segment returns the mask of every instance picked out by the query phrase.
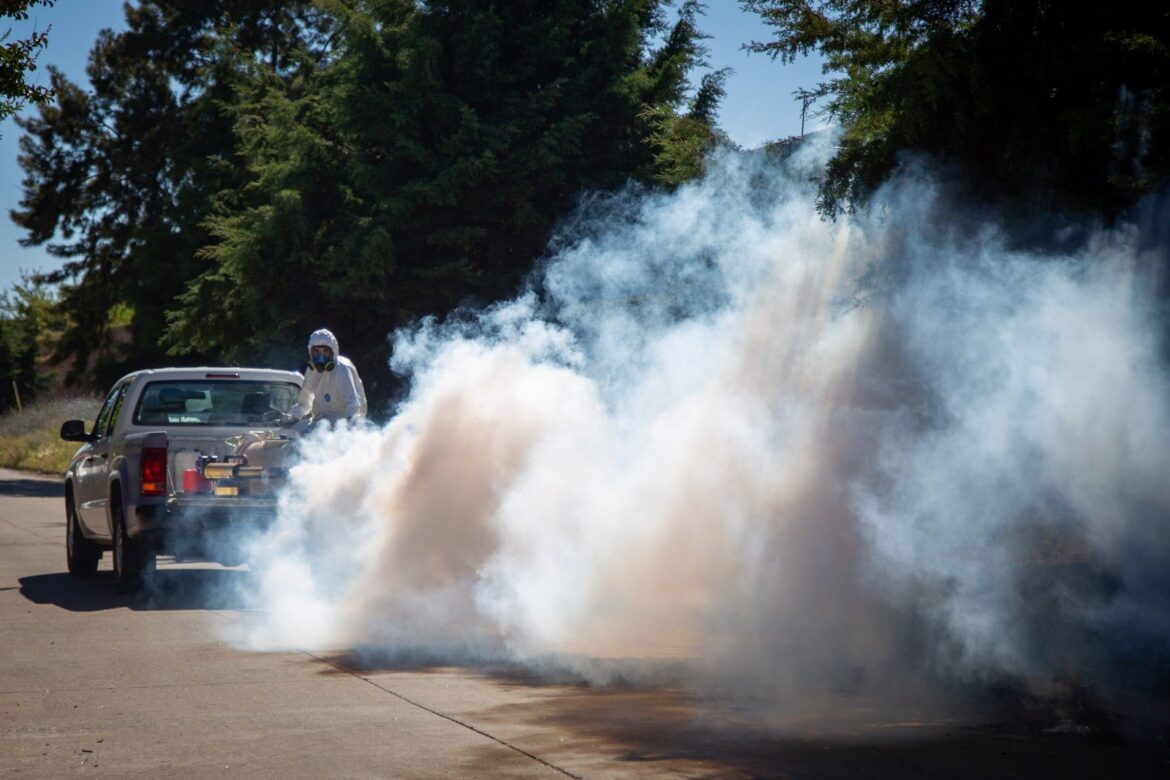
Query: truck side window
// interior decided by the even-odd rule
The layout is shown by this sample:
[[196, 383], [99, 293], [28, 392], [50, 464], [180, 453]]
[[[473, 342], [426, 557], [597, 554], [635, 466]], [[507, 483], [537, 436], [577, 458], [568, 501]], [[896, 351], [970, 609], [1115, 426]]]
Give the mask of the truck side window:
[[97, 436], [102, 437], [109, 435], [113, 428], [121, 408], [128, 385], [124, 384], [111, 391], [97, 417], [94, 427], [94, 432]]
[[113, 411], [113, 404], [118, 398], [118, 391], [122, 388], [114, 387], [110, 394], [105, 396], [105, 401], [102, 405], [102, 411], [97, 413], [97, 418], [94, 422], [94, 436], [102, 436], [105, 432], [105, 423], [110, 421], [110, 415]]
[[110, 435], [115, 427], [126, 396], [128, 388], [128, 384], [124, 384], [117, 390], [117, 394], [108, 423], [107, 428], [102, 435]]

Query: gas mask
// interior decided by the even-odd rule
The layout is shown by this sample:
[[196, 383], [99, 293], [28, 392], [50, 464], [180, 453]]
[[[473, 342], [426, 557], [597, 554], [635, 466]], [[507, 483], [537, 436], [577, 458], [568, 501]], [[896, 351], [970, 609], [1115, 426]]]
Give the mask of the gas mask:
[[322, 352], [318, 352], [311, 357], [311, 366], [318, 372], [334, 370], [335, 362], [332, 357]]

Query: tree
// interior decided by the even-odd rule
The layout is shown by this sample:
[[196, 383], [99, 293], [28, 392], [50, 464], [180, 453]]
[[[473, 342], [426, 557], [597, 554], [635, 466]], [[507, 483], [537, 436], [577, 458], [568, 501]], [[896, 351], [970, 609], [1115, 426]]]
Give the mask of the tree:
[[815, 50], [825, 55], [825, 73], [836, 75], [806, 92], [804, 97], [825, 100], [824, 109], [843, 126], [843, 140], [820, 182], [819, 208], [830, 217], [859, 206], [897, 166], [903, 152], [922, 152], [959, 167], [976, 192], [988, 200], [1004, 200], [1024, 209], [1118, 215], [1144, 194], [1162, 186], [1170, 172], [1170, 11], [1163, 5], [1126, 0], [1110, 3], [1069, 3], [1058, 0], [902, 0], [877, 4], [863, 0], [740, 0], [745, 9], [756, 12], [776, 33], [775, 40], [753, 43], [750, 48], [786, 62]]
[[[695, 0], [684, 2], [670, 25], [665, 0], [515, 0], [437, 0], [421, 4], [408, 0], [224, 0], [214, 3], [143, 0], [127, 9], [127, 31], [102, 34], [91, 55], [88, 92], [53, 73], [57, 100], [23, 123], [24, 200], [12, 217], [27, 230], [26, 243], [44, 244], [65, 263], [44, 279], [60, 286], [60, 306], [71, 314], [58, 355], [75, 357], [73, 378], [104, 386], [120, 371], [178, 359], [261, 363], [294, 367], [303, 357], [302, 334], [328, 324], [362, 367], [373, 399], [389, 394], [387, 332], [420, 317], [512, 294], [543, 253], [554, 226], [584, 191], [622, 186], [629, 181], [672, 183], [699, 169], [696, 161], [715, 136], [711, 119], [721, 91], [721, 74], [710, 76], [692, 98], [686, 76], [703, 57]], [[113, 339], [113, 314], [129, 319], [130, 343]]]
[[[384, 399], [390, 392], [387, 334], [423, 315], [444, 314], [468, 302], [485, 303], [513, 294], [545, 250], [552, 231], [583, 191], [654, 181], [662, 170], [654, 135], [688, 102], [687, 74], [703, 57], [694, 1], [685, 3], [671, 26], [659, 0], [584, 3], [577, 0], [435, 0], [422, 5], [403, 0], [381, 0], [334, 7], [341, 32], [337, 60], [298, 79], [280, 79], [257, 65], [233, 110], [240, 156], [251, 176], [244, 187], [220, 194], [203, 255], [210, 263], [171, 313], [166, 342], [175, 350], [221, 351], [230, 357], [275, 355], [290, 333], [305, 334], [325, 323], [337, 332], [345, 349], [363, 368], [371, 398]], [[690, 119], [706, 131], [719, 95], [720, 76], [693, 98]]]
[[0, 400], [0, 412], [15, 405], [14, 387], [24, 403], [29, 403], [41, 392], [52, 376], [40, 362], [44, 356], [51, 353], [53, 341], [58, 338], [64, 323], [60, 311], [55, 305], [55, 294], [49, 286], [25, 275], [11, 290], [0, 295]]
[[661, 186], [674, 187], [701, 175], [708, 154], [719, 144], [730, 145], [730, 141], [717, 127], [714, 115], [715, 109], [725, 93], [724, 84], [729, 71], [722, 69], [704, 75], [695, 96], [690, 102], [687, 112], [681, 115], [666, 107], [657, 107], [648, 111], [646, 117], [653, 129], [649, 137], [649, 143], [655, 152], [653, 181]]
[[[28, 232], [23, 244], [47, 244], [50, 253], [64, 259], [62, 267], [43, 278], [61, 286], [61, 306], [71, 313], [71, 324], [59, 343], [59, 358], [74, 357], [71, 380], [103, 387], [125, 368], [155, 365], [166, 356], [160, 342], [168, 306], [207, 265], [197, 250], [210, 239], [205, 224], [213, 208], [213, 197], [240, 184], [246, 172], [236, 166], [233, 120], [228, 111], [235, 97], [238, 79], [259, 59], [283, 78], [292, 78], [290, 53], [304, 46], [327, 51], [330, 18], [312, 3], [275, 0], [235, 0], [213, 3], [146, 0], [127, 9], [127, 31], [100, 34], [87, 70], [93, 90], [85, 91], [53, 71], [56, 102], [42, 106], [39, 116], [20, 121], [27, 134], [21, 139], [24, 197], [12, 218]], [[116, 342], [111, 336], [111, 312], [130, 311], [130, 343]]]
[[[16, 113], [25, 102], [42, 103], [52, 97], [52, 89], [29, 84], [26, 75], [35, 70], [39, 52], [47, 45], [49, 29], [31, 32], [28, 37], [11, 41], [12, 28], [8, 27], [0, 36], [0, 122]], [[3, 0], [0, 4], [0, 18], [8, 17], [22, 22], [29, 18], [29, 9], [37, 5], [52, 6], [55, 0]]]

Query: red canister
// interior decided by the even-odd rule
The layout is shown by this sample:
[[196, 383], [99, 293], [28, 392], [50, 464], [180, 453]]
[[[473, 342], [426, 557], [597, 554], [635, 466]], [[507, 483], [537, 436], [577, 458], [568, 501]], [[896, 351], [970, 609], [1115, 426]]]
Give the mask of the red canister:
[[194, 468], [184, 469], [183, 476], [183, 491], [190, 493], [208, 492], [209, 486], [209, 482]]

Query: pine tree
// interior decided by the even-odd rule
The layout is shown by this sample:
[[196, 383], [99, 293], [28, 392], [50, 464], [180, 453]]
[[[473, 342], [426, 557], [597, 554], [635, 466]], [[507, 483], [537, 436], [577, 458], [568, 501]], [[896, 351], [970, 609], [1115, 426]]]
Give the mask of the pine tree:
[[[27, 102], [42, 103], [51, 98], [53, 93], [50, 89], [28, 83], [28, 74], [36, 69], [36, 61], [41, 50], [47, 45], [49, 30], [34, 30], [25, 38], [12, 39], [12, 27], [0, 31], [0, 122], [16, 113]], [[0, 7], [0, 19], [9, 18], [22, 21], [29, 18], [29, 9], [39, 5], [51, 6], [54, 0], [6, 0]]]
[[[148, 0], [127, 8], [127, 30], [100, 34], [86, 69], [93, 89], [85, 90], [52, 71], [56, 100], [41, 107], [39, 115], [20, 122], [26, 133], [21, 139], [24, 197], [12, 218], [27, 231], [24, 245], [43, 244], [64, 263], [43, 279], [61, 286], [61, 306], [71, 314], [72, 324], [60, 341], [58, 358], [74, 357], [72, 380], [104, 388], [117, 374], [131, 368], [156, 365], [166, 357], [160, 339], [171, 302], [208, 264], [197, 251], [210, 240], [206, 225], [217, 194], [241, 183], [246, 173], [237, 166], [233, 120], [226, 110], [234, 101], [240, 75], [252, 61], [261, 60], [287, 79], [291, 52], [305, 46], [328, 47], [328, 18], [309, 1], [253, 0], [196, 4], [167, 0]], [[122, 346], [111, 339], [111, 311], [131, 311], [131, 344]]]
[[946, 164], [957, 165], [973, 189], [987, 201], [1005, 202], [1018, 211], [1048, 210], [1115, 216], [1170, 177], [1170, 10], [1163, 4], [1137, 2], [1071, 3], [1058, 0], [923, 0], [875, 3], [864, 0], [741, 0], [742, 7], [755, 12], [776, 31], [774, 40], [753, 43], [752, 49], [786, 62], [815, 50], [823, 54], [828, 79], [804, 92], [840, 123], [844, 136], [820, 183], [820, 208], [831, 216], [862, 204], [898, 165], [902, 152], [923, 152]]
[[[673, 115], [687, 103], [687, 73], [703, 56], [690, 2], [671, 27], [660, 3], [644, 0], [618, 2], [445, 0], [419, 5], [403, 0], [362, 3], [340, 18], [338, 57], [299, 80], [281, 80], [257, 71], [233, 112], [240, 153], [252, 175], [246, 187], [219, 195], [217, 212], [208, 222], [214, 237], [203, 253], [212, 266], [193, 283], [172, 315], [167, 339], [174, 349], [223, 350], [225, 355], [271, 357], [287, 349], [290, 333], [298, 337], [326, 324], [363, 371], [371, 398], [385, 398], [390, 392], [387, 336], [393, 329], [424, 316], [445, 314], [464, 304], [484, 304], [513, 294], [542, 255], [554, 227], [584, 191], [622, 186], [630, 180], [653, 181], [659, 169], [654, 142], [658, 116]], [[707, 112], [693, 121], [709, 122], [718, 93], [712, 86], [702, 93]], [[662, 46], [650, 43], [664, 33]]]

